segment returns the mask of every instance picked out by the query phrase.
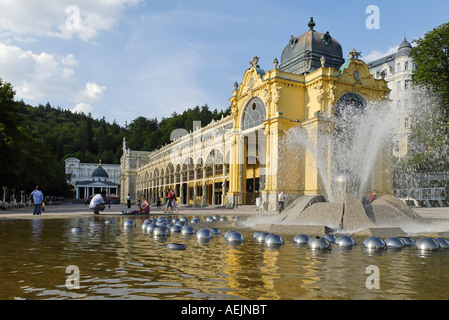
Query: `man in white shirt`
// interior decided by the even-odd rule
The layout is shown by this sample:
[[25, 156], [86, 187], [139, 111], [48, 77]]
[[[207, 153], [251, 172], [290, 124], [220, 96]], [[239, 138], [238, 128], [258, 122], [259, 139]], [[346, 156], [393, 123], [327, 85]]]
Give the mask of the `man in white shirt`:
[[94, 211], [94, 214], [99, 214], [99, 211], [104, 211], [104, 210], [106, 206], [105, 206], [106, 192], [104, 189], [102, 192], [101, 190], [101, 194], [96, 194], [92, 199], [90, 203], [89, 208]]

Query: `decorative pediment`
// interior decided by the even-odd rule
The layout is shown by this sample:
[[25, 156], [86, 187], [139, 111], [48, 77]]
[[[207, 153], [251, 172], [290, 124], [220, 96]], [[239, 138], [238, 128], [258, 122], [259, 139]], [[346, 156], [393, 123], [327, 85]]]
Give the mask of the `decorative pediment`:
[[387, 87], [387, 83], [382, 79], [375, 79], [373, 75], [370, 72], [365, 62], [361, 60], [354, 58], [356, 59], [349, 59], [344, 63], [340, 69], [340, 72], [338, 76], [339, 80], [349, 83], [357, 84], [362, 86], [376, 89], [380, 87]]

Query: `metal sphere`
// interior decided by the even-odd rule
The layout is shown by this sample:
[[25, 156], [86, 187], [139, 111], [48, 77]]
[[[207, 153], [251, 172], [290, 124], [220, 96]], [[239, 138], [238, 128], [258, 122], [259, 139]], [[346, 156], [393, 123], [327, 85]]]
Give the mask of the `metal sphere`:
[[113, 224], [116, 223], [112, 220], [107, 220], [106, 219], [105, 224]]
[[385, 238], [385, 243], [387, 247], [387, 249], [400, 249], [404, 247], [405, 246], [403, 241], [400, 238], [396, 237], [390, 237], [386, 239]]
[[168, 229], [164, 226], [156, 226], [158, 227], [154, 228], [152, 233], [153, 235], [153, 237], [168, 237], [170, 234]]
[[141, 226], [142, 230], [145, 230], [148, 225], [152, 223], [152, 220], [148, 219], [144, 221]]
[[257, 236], [255, 240], [258, 242], [262, 242], [261, 243], [265, 241], [265, 238], [271, 233], [265, 232], [260, 232]]
[[219, 229], [217, 228], [210, 228], [210, 232], [211, 231], [213, 235], [220, 235], [221, 233]]
[[310, 237], [308, 235], [304, 234], [299, 234], [294, 237], [293, 242], [297, 244], [307, 244], [310, 239]]
[[163, 220], [158, 220], [156, 223], [157, 226], [165, 226], [168, 224]]
[[264, 245], [270, 247], [275, 247], [280, 246], [284, 244], [284, 241], [281, 236], [280, 236], [276, 234], [269, 234], [266, 238], [265, 236]]
[[244, 237], [238, 232], [232, 232], [227, 236], [226, 241], [232, 244], [236, 243], [240, 243], [244, 242]]
[[152, 233], [153, 231], [157, 226], [155, 223], [151, 223], [147, 225], [145, 229], [146, 232], [148, 233]]
[[254, 238], [252, 239], [256, 239], [257, 237], [260, 233], [261, 232], [257, 231], [255, 232], [254, 232], [252, 237]]
[[175, 225], [171, 227], [170, 230], [171, 233], [180, 233], [182, 228], [182, 227], [178, 225]]
[[193, 228], [194, 227], [188, 226], [183, 226], [181, 230], [181, 234], [184, 235], [191, 235], [195, 234], [195, 232]]
[[180, 218], [179, 217], [180, 221], [189, 222], [189, 219], [187, 217], [183, 216]]
[[197, 223], [201, 222], [201, 219], [200, 218], [195, 216], [195, 218], [194, 216], [191, 220], [191, 223]]
[[183, 244], [175, 243], [171, 243], [167, 245], [167, 248], [170, 250], [185, 250], [187, 247], [187, 245]]
[[439, 249], [440, 249], [440, 243], [435, 240], [431, 238], [422, 238], [418, 240], [417, 240], [414, 247], [416, 249], [430, 251], [435, 251]]
[[219, 220], [221, 218], [217, 215], [214, 215], [211, 217], [215, 220]]
[[71, 230], [72, 233], [84, 232], [85, 230], [84, 228], [80, 227], [73, 227]]
[[335, 242], [336, 238], [334, 235], [327, 234], [323, 234], [322, 236], [321, 234], [321, 237], [326, 239], [327, 240], [331, 243]]
[[181, 227], [185, 226], [187, 224], [186, 221], [178, 221], [174, 224], [180, 226]]
[[220, 221], [225, 222], [223, 221], [228, 221], [228, 219], [227, 218], [223, 216], [223, 217], [220, 218]]
[[355, 240], [351, 237], [347, 235], [343, 235], [339, 237], [335, 240], [336, 245], [340, 246], [341, 247], [347, 247], [356, 245], [356, 244]]
[[135, 220], [130, 219], [126, 219], [128, 220], [125, 220], [124, 225], [126, 227], [135, 227], [136, 225], [134, 221]]
[[179, 221], [181, 220], [178, 218], [174, 218], [170, 221], [174, 224], [175, 224]]
[[378, 237], [373, 236], [369, 237], [364, 240], [362, 245], [366, 248], [371, 249], [385, 249], [386, 247], [385, 241]]
[[329, 250], [331, 249], [331, 245], [329, 241], [325, 238], [317, 236], [310, 238], [310, 239], [307, 244], [309, 248], [314, 249], [324, 249]]
[[449, 249], [449, 241], [447, 239], [439, 237], [438, 237], [433, 240], [436, 240], [439, 244], [441, 249], [445, 249], [443, 250]]
[[199, 239], [211, 239], [213, 236], [211, 231], [207, 228], [203, 228], [199, 230], [198, 230], [196, 234], [196, 238]]
[[230, 234], [237, 232], [233, 230], [230, 230], [228, 231], [224, 234], [224, 239], [226, 240]]
[[213, 222], [216, 220], [212, 217], [208, 216], [207, 218], [206, 216], [206, 222]]
[[405, 246], [413, 246], [415, 243], [413, 239], [409, 237], [400, 237], [400, 238], [403, 242]]

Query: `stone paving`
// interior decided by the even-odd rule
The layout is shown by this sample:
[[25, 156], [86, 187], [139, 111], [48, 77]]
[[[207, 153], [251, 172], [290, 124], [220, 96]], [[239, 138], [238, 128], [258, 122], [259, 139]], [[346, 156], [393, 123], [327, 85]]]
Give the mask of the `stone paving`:
[[[89, 215], [93, 214], [86, 204], [69, 204], [63, 203], [59, 205], [47, 205], [45, 211], [41, 216], [32, 216], [34, 207], [16, 208], [14, 209], [0, 210], [0, 219], [5, 218], [21, 218], [28, 217], [32, 218], [61, 217], [68, 217], [76, 215]], [[254, 206], [243, 206], [232, 209], [208, 206], [203, 208], [197, 207], [185, 207], [181, 206], [177, 215], [235, 215], [248, 216], [252, 215], [265, 216], [278, 216], [277, 212], [270, 212], [260, 211]], [[449, 219], [449, 207], [439, 207], [435, 208], [411, 208], [418, 214], [424, 218]], [[122, 215], [121, 211], [133, 210], [138, 207], [133, 206], [129, 210], [125, 204], [114, 204], [107, 208], [100, 214], [105, 215]], [[151, 206], [151, 214], [160, 215], [164, 215], [164, 210]]]

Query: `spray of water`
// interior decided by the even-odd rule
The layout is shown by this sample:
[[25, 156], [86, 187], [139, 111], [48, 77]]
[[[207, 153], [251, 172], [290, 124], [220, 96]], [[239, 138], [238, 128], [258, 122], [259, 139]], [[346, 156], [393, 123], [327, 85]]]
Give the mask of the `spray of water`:
[[[393, 137], [399, 126], [403, 125], [404, 111], [420, 121], [425, 121], [424, 117], [434, 115], [435, 103], [424, 90], [408, 90], [409, 103], [406, 110], [395, 101], [386, 100], [379, 102], [368, 102], [365, 106], [361, 107], [351, 103], [330, 108], [329, 112], [324, 112], [316, 126], [304, 123], [290, 129], [284, 136], [280, 143], [281, 147], [280, 155], [287, 155], [291, 157], [293, 152], [298, 159], [304, 158], [307, 153], [312, 155], [327, 196], [330, 202], [342, 202], [342, 190], [337, 190], [335, 182], [342, 174], [352, 182], [352, 187], [344, 191], [357, 195], [360, 198], [374, 186], [374, 170], [383, 170], [382, 174], [393, 176], [392, 165]], [[292, 161], [280, 158], [280, 170], [287, 170]]]

